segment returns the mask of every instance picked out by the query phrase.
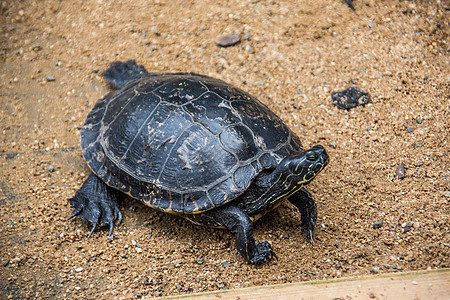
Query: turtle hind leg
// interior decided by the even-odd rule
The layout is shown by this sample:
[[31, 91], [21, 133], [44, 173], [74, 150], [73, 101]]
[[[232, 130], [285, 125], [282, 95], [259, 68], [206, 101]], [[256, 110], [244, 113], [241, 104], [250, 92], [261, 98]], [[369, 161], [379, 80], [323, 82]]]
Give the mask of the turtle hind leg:
[[67, 219], [70, 219], [76, 216], [80, 217], [83, 221], [88, 222], [93, 226], [89, 235], [90, 237], [97, 226], [109, 226], [109, 235], [111, 238], [112, 234], [114, 221], [118, 218], [118, 223], [120, 224], [122, 217], [117, 201], [116, 191], [107, 185], [95, 175], [91, 174], [74, 196], [68, 200], [73, 210], [73, 214]]
[[317, 217], [317, 208], [315, 202], [310, 194], [306, 188], [301, 188], [301, 189], [288, 198], [288, 199], [293, 205], [297, 207], [301, 215], [301, 219], [302, 225], [305, 231], [306, 238], [311, 241], [313, 240], [313, 232], [315, 224]]
[[114, 88], [119, 89], [121, 88], [129, 82], [133, 81], [133, 80], [147, 76], [149, 74], [146, 70], [142, 65], [137, 65], [134, 60], [129, 60], [125, 62], [119, 62], [117, 61], [112, 63], [110, 67], [103, 72], [104, 77]]
[[269, 242], [265, 241], [257, 243], [254, 238], [252, 222], [246, 213], [234, 206], [229, 205], [225, 205], [200, 214], [188, 215], [185, 217], [197, 224], [210, 227], [224, 227], [232, 232], [235, 236], [235, 242], [237, 250], [246, 260], [253, 264], [257, 264], [268, 261], [272, 257], [276, 257]]

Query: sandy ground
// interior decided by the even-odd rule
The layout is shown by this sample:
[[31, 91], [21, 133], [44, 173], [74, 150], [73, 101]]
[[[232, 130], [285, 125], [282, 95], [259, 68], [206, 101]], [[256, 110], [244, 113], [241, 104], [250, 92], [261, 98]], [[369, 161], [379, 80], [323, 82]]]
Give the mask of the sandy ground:
[[[356, 12], [339, 0], [259, 1], [105, 1], [23, 1], [1, 1], [0, 144], [0, 294], [9, 298], [130, 298], [174, 295], [243, 287], [449, 267], [450, 137], [449, 36], [450, 4], [446, 1], [355, 0]], [[67, 201], [91, 172], [80, 154], [80, 129], [94, 103], [110, 89], [99, 73], [113, 61], [135, 59], [153, 72], [196, 72], [222, 79], [255, 95], [281, 117], [300, 137], [305, 147], [319, 143], [325, 146], [331, 158], [330, 164], [308, 187], [318, 203], [319, 214], [314, 243], [307, 242], [301, 228], [298, 212], [287, 202], [255, 224], [256, 239], [270, 241], [278, 257], [268, 264], [255, 267], [247, 264], [235, 251], [233, 237], [226, 231], [198, 227], [185, 220], [156, 211], [130, 199], [121, 202], [124, 220], [115, 230], [115, 240], [108, 240], [106, 230], [99, 230], [87, 239], [90, 228], [79, 219], [65, 221], [72, 212]], [[355, 85], [371, 94], [373, 103], [347, 111], [332, 105], [330, 93]], [[220, 49], [215, 43], [218, 36], [238, 33], [243, 40], [235, 46]], [[396, 168], [402, 162], [407, 172], [402, 180], [395, 177]]]

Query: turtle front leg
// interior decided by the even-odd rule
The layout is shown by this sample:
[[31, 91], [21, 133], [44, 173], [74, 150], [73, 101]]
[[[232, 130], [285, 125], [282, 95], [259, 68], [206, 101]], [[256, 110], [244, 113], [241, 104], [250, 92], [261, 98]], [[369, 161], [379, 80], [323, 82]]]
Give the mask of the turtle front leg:
[[293, 205], [297, 207], [301, 215], [301, 219], [302, 225], [305, 231], [307, 239], [312, 241], [312, 235], [317, 217], [317, 208], [315, 202], [306, 188], [301, 188], [301, 189], [289, 197], [288, 199]]
[[109, 236], [112, 235], [114, 221], [117, 219], [120, 224], [122, 217], [117, 201], [116, 191], [107, 185], [99, 178], [95, 174], [91, 174], [76, 193], [74, 197], [69, 199], [68, 200], [73, 209], [72, 215], [67, 219], [70, 219], [78, 215], [83, 221], [91, 223], [92, 227], [89, 236], [91, 236], [97, 226], [97, 225], [104, 226], [109, 225]]
[[204, 213], [189, 216], [188, 219], [198, 224], [211, 227], [224, 227], [231, 231], [235, 236], [235, 242], [237, 250], [245, 259], [251, 263], [256, 264], [267, 261], [270, 257], [275, 256], [270, 244], [266, 241], [257, 243], [254, 238], [252, 223], [248, 215], [238, 208], [234, 206], [230, 206], [226, 205], [225, 207], [220, 207]]

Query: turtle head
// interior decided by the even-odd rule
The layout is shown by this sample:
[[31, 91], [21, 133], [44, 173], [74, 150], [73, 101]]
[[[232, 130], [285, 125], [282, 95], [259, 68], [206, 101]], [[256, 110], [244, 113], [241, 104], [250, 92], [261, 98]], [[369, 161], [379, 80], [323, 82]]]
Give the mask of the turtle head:
[[319, 173], [322, 171], [329, 161], [329, 157], [324, 147], [320, 145], [317, 145], [305, 151], [295, 153], [282, 160], [277, 168], [281, 176], [285, 178], [284, 182], [292, 187], [295, 186], [299, 187], [308, 183]]

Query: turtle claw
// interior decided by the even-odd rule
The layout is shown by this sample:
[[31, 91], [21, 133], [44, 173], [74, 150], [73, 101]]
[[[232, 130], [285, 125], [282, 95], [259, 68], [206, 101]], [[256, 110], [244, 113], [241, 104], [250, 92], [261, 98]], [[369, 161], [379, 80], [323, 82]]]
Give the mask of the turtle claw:
[[269, 260], [274, 257], [278, 259], [271, 246], [268, 241], [264, 241], [257, 244], [256, 247], [257, 252], [253, 257], [249, 259], [250, 263], [254, 264], [258, 264], [266, 262], [268, 263]]
[[121, 210], [117, 210], [117, 214], [116, 216], [117, 220], [117, 224], [120, 225], [122, 221], [122, 215], [120, 211]]
[[[73, 217], [78, 216], [81, 212], [82, 210], [81, 206], [80, 208], [74, 209], [74, 210], [71, 216], [67, 218], [67, 221], [71, 220]], [[69, 199], [69, 203], [71, 200], [72, 199]]]
[[114, 190], [109, 187], [99, 179], [99, 178], [92, 174], [88, 178], [80, 189], [76, 192], [75, 196], [69, 199], [68, 200], [73, 209], [73, 214], [67, 219], [69, 220], [78, 215], [83, 221], [88, 222], [92, 225], [92, 229], [90, 230], [89, 237], [90, 237], [98, 226], [109, 226], [109, 236], [111, 236], [114, 226], [114, 221], [118, 219], [119, 225], [122, 219], [122, 215], [117, 204], [117, 198]]
[[94, 231], [97, 226], [97, 222], [93, 223], [92, 224], [92, 228], [88, 236], [88, 238], [92, 236], [90, 235], [92, 235]]
[[110, 221], [109, 226], [109, 237], [111, 237], [113, 232], [114, 225], [113, 221]]

